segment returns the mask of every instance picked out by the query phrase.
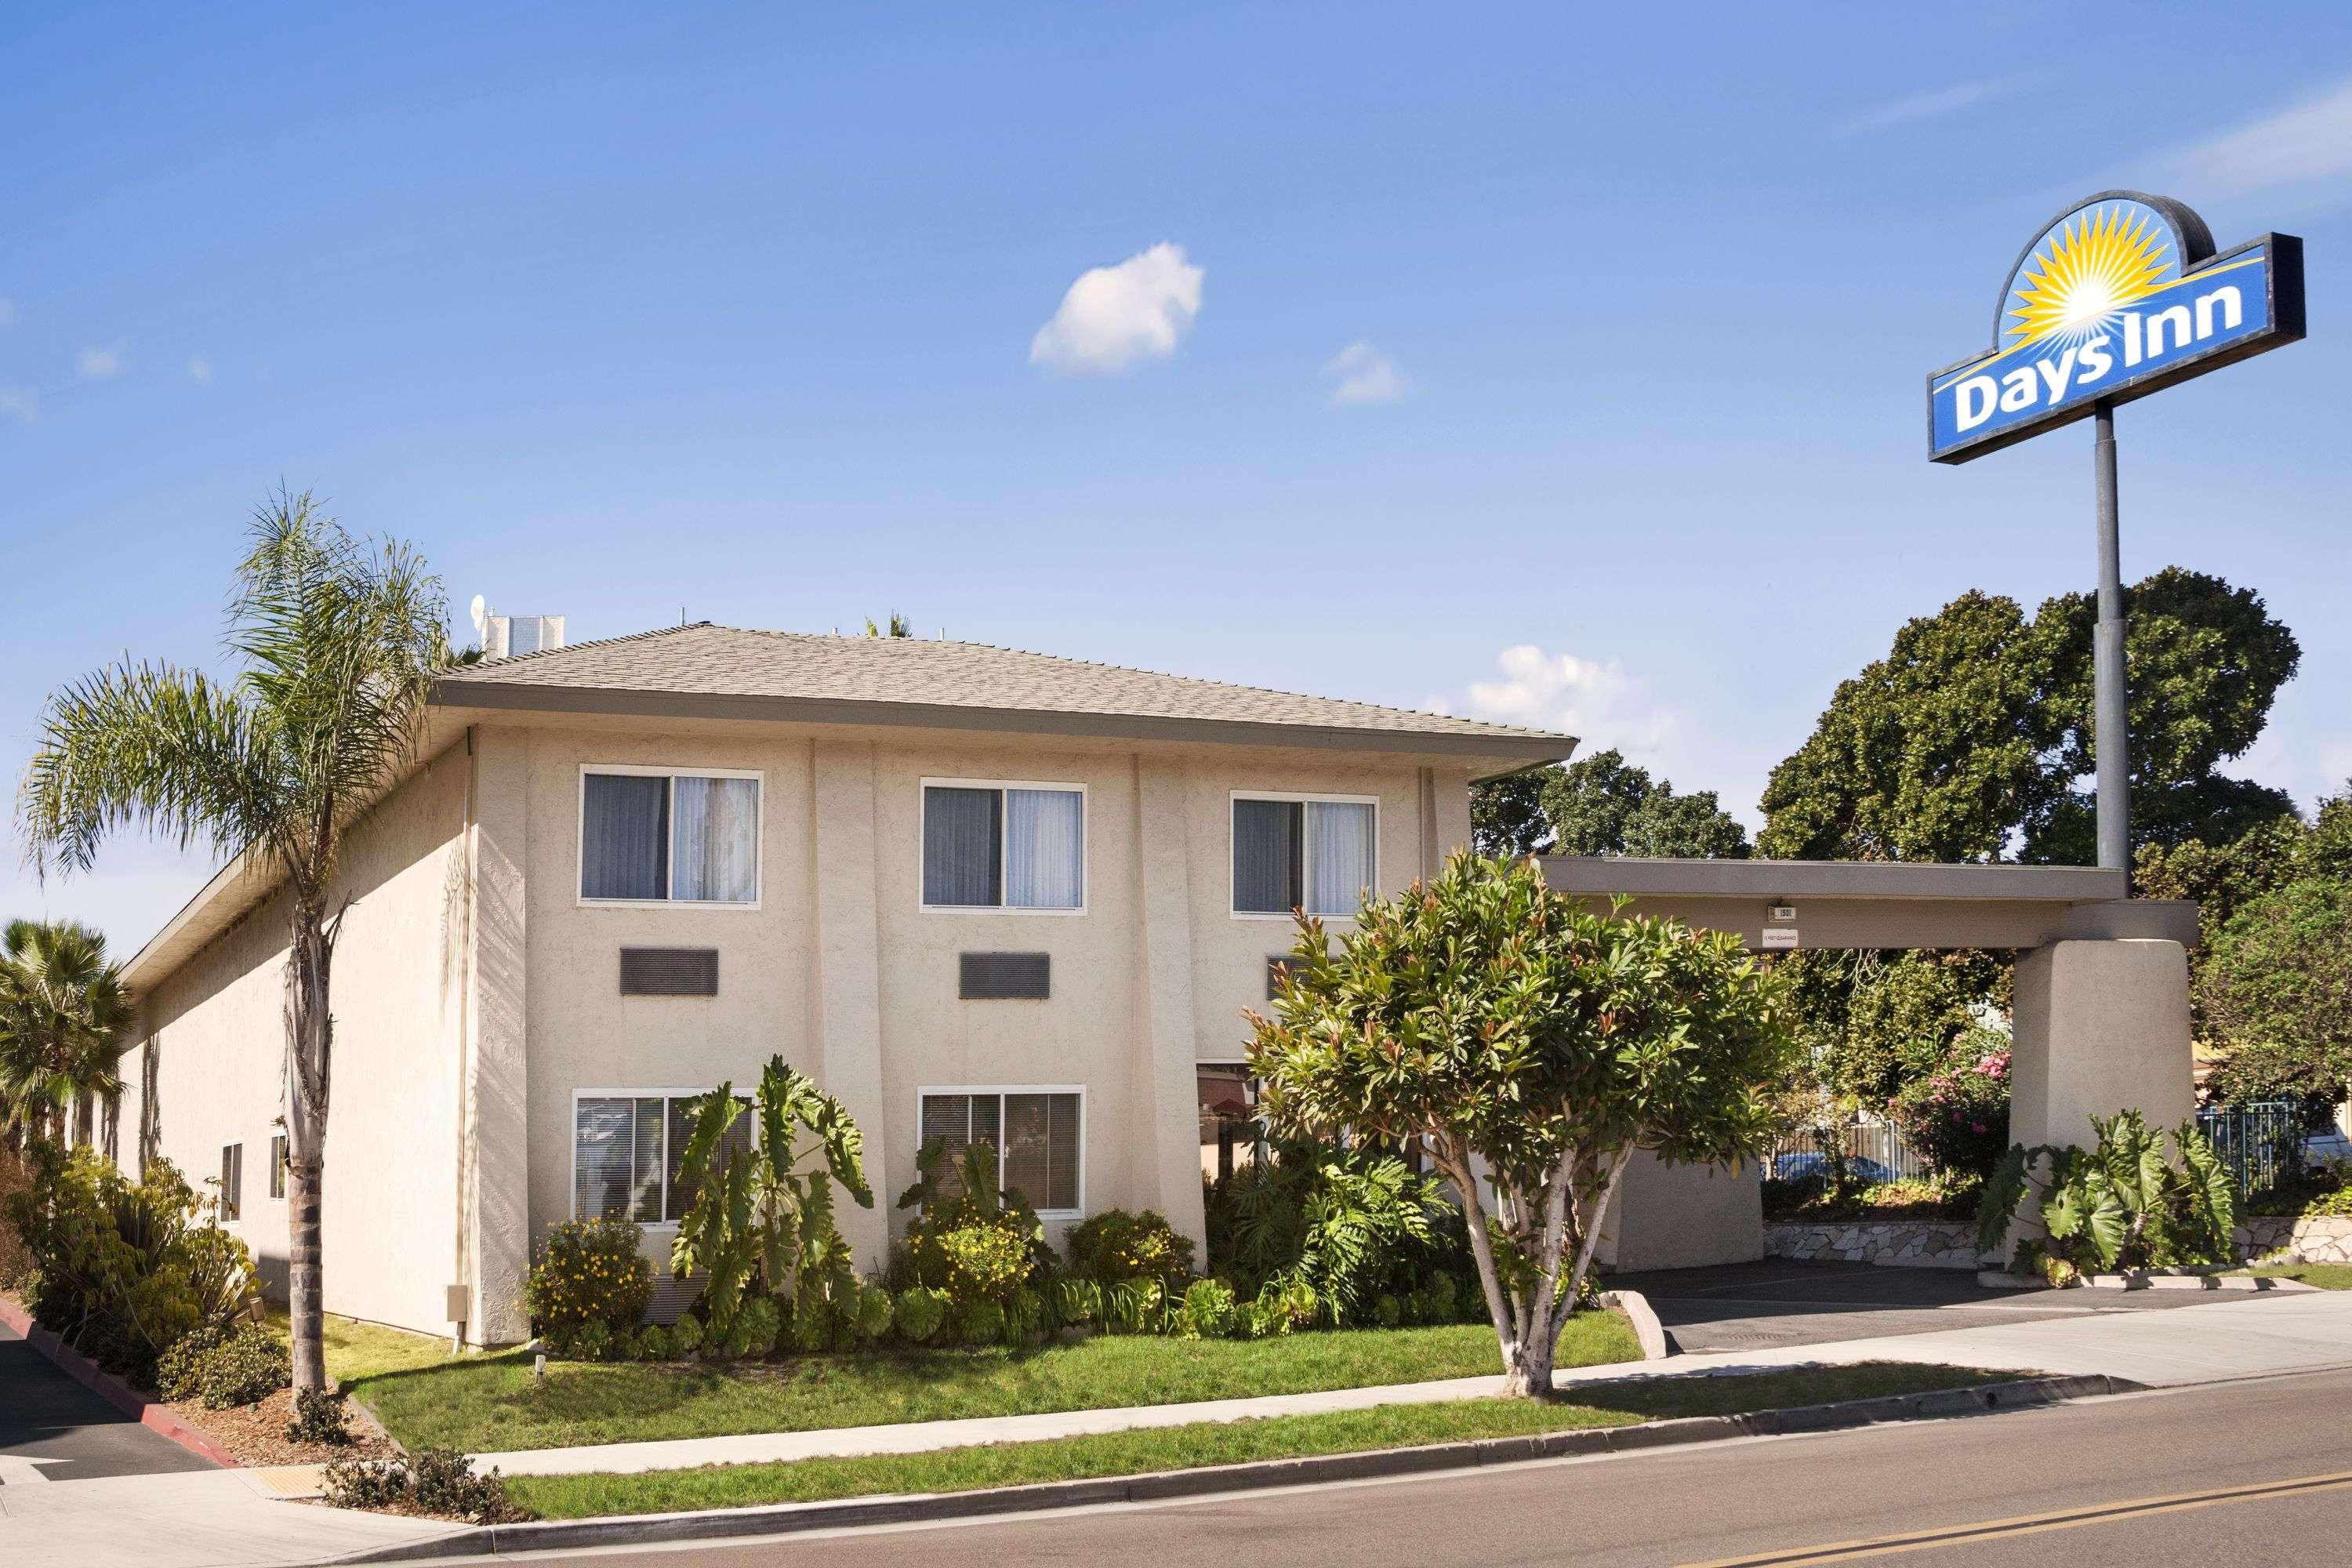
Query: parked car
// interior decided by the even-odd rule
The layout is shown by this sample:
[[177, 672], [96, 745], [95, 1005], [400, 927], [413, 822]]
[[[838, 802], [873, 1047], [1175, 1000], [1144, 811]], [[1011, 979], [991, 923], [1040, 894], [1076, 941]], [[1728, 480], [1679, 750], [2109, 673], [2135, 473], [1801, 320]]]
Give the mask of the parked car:
[[[1783, 1153], [1775, 1157], [1772, 1163], [1772, 1179], [1783, 1182], [1796, 1182], [1826, 1175], [1827, 1157], [1820, 1152], [1802, 1151]], [[1848, 1162], [1849, 1171], [1854, 1178], [1868, 1184], [1881, 1184], [1894, 1180], [1893, 1173], [1879, 1162], [1858, 1155]]]
[[2306, 1164], [2314, 1167], [2352, 1163], [2352, 1138], [2340, 1129], [2331, 1128], [2307, 1136], [2304, 1142], [2304, 1155]]

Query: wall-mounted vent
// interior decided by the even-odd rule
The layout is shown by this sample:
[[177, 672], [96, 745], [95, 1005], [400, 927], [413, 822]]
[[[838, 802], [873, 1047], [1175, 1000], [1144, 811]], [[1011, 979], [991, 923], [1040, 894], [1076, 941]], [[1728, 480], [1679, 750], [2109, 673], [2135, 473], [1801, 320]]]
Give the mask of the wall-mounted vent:
[[672, 948], [625, 947], [620, 950], [619, 989], [623, 995], [683, 996], [715, 996], [718, 991], [719, 956], [716, 948]]
[[1050, 955], [1044, 952], [967, 952], [961, 954], [960, 997], [963, 999], [1045, 999], [1050, 995]]

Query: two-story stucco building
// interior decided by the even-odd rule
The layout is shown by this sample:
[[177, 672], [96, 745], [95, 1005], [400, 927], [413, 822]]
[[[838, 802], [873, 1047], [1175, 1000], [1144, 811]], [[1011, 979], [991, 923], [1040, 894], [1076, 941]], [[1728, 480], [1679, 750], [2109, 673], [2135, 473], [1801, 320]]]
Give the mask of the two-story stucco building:
[[[919, 1143], [932, 1136], [995, 1142], [1005, 1173], [1055, 1226], [1110, 1206], [1153, 1207], [1200, 1237], [1203, 1108], [1234, 1100], [1245, 1005], [1262, 1004], [1295, 907], [1344, 920], [1363, 889], [1399, 889], [1468, 840], [1470, 782], [1569, 754], [1570, 738], [1470, 721], [1202, 681], [943, 640], [786, 635], [699, 625], [486, 662], [440, 684], [415, 767], [354, 832], [341, 873], [350, 900], [332, 976], [336, 1041], [325, 1176], [326, 1306], [351, 1316], [497, 1343], [523, 1336], [520, 1292], [536, 1239], [568, 1217], [617, 1213], [641, 1221], [660, 1251], [681, 1205], [673, 1184], [680, 1100], [727, 1079], [742, 1086], [777, 1052], [840, 1097], [863, 1127], [878, 1205], [844, 1216], [862, 1265], [878, 1264]], [[223, 1212], [281, 1282], [288, 1232], [277, 1154], [282, 1089], [283, 898], [262, 874], [231, 866], [201, 892], [128, 966], [142, 1021], [122, 1064], [138, 1151], [222, 1182]]]

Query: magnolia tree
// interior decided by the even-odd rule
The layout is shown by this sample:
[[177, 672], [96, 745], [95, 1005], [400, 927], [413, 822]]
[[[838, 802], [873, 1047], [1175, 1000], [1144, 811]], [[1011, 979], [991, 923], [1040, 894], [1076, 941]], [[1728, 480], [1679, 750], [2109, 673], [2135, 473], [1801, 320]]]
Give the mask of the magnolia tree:
[[1420, 1148], [1460, 1196], [1509, 1393], [1548, 1396], [1557, 1340], [1589, 1271], [1606, 1208], [1636, 1150], [1649, 1150], [1669, 1163], [1729, 1163], [1760, 1154], [1769, 1136], [1769, 1089], [1795, 1049], [1786, 985], [1729, 934], [1698, 931], [1672, 921], [1592, 913], [1577, 898], [1548, 889], [1537, 864], [1455, 855], [1438, 877], [1393, 898], [1368, 900], [1333, 952], [1320, 922], [1304, 918], [1272, 1019], [1251, 1014], [1250, 1067], [1262, 1082], [1260, 1110], [1277, 1133], [1370, 1138]]

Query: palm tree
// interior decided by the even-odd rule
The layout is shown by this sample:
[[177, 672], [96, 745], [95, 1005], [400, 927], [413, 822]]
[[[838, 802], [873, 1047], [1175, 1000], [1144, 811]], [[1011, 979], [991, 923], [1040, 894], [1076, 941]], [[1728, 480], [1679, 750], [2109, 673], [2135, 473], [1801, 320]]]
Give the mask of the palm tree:
[[82, 925], [16, 920], [0, 932], [0, 1122], [32, 1138], [47, 1137], [53, 1126], [61, 1128], [66, 1109], [87, 1094], [115, 1109], [122, 1088], [116, 1063], [133, 1012], [118, 964], [107, 961], [103, 936]]
[[331, 968], [345, 906], [334, 890], [338, 856], [350, 826], [387, 791], [414, 756], [433, 680], [451, 662], [442, 588], [410, 548], [395, 542], [354, 541], [305, 494], [280, 492], [256, 512], [224, 646], [243, 666], [232, 684], [168, 665], [121, 662], [50, 694], [20, 800], [20, 820], [37, 871], [86, 869], [110, 833], [138, 824], [184, 847], [205, 842], [222, 857], [266, 864], [290, 894], [284, 992], [292, 1355], [297, 1387], [323, 1388], [321, 1185], [331, 1061]]

